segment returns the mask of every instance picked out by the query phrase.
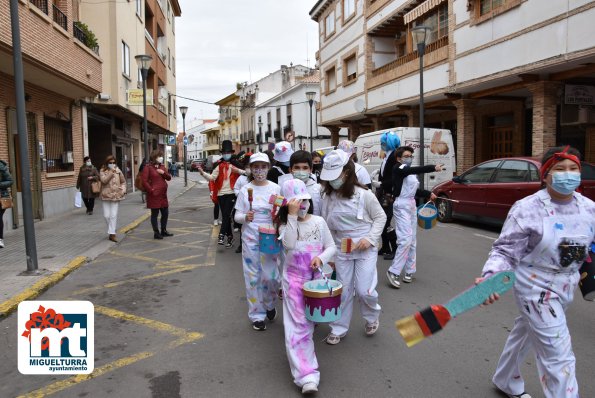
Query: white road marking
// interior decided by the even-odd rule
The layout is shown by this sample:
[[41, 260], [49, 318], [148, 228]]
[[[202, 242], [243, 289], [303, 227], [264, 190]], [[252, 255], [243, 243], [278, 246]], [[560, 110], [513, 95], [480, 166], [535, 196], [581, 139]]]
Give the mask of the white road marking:
[[494, 237], [486, 235], [476, 233], [472, 234], [475, 236], [484, 238], [489, 239], [494, 241], [498, 238], [496, 237]]

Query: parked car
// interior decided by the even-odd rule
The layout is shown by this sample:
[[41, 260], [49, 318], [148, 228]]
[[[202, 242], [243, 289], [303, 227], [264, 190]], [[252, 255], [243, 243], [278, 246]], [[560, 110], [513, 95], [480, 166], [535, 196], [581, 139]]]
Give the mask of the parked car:
[[217, 161], [221, 159], [221, 155], [209, 155], [206, 160], [204, 167], [204, 170], [208, 173], [212, 173], [213, 170]]
[[199, 169], [199, 167], [204, 167], [205, 161], [205, 159], [195, 159], [191, 161], [189, 165], [189, 171], [193, 172], [194, 171], [198, 171]]
[[[466, 171], [461, 175], [453, 178], [434, 187], [433, 192], [440, 198], [456, 200], [457, 202], [437, 199], [438, 219], [443, 222], [448, 222], [456, 218], [466, 219], [491, 224], [502, 225], [511, 207], [516, 201], [534, 193], [541, 189], [541, 182], [539, 172], [541, 165], [539, 159], [526, 157], [515, 157], [490, 160], [479, 164]], [[582, 162], [582, 181], [578, 191], [595, 201], [595, 166], [586, 162]]]

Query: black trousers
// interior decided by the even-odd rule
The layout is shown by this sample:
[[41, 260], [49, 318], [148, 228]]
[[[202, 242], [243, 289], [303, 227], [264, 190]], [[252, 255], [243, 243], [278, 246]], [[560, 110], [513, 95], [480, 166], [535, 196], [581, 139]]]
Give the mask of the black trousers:
[[233, 236], [232, 224], [231, 215], [233, 209], [235, 205], [235, 200], [236, 198], [234, 194], [227, 194], [218, 196], [218, 200], [222, 215], [222, 222], [220, 231], [220, 235], [223, 235], [229, 237]]
[[219, 218], [219, 213], [220, 207], [219, 203], [215, 203], [214, 206], [214, 210], [213, 212], [214, 216], [214, 220], [218, 220]]
[[3, 239], [3, 230], [4, 226], [3, 221], [3, 216], [5, 212], [5, 209], [0, 209], [0, 239]]
[[157, 219], [158, 217], [159, 212], [161, 212], [161, 218], [160, 222], [161, 226], [161, 231], [167, 230], [167, 223], [168, 219], [169, 211], [168, 207], [163, 207], [165, 208], [151, 209], [151, 224], [155, 232], [159, 232]]
[[93, 211], [95, 202], [95, 198], [93, 197], [89, 198], [85, 198], [83, 197], [82, 199], [88, 212], [89, 212]]

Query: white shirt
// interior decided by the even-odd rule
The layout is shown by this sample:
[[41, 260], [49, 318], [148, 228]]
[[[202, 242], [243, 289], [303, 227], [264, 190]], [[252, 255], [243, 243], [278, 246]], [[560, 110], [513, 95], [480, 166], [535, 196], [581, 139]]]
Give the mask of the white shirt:
[[233, 190], [237, 198], [242, 187], [249, 183], [248, 177], [244, 175], [241, 175], [236, 181]]
[[365, 186], [367, 186], [371, 183], [371, 179], [369, 174], [366, 168], [357, 163], [355, 163], [355, 168], [356, 176], [358, 180], [359, 183]]
[[325, 221], [322, 217], [311, 215], [304, 221], [299, 221], [297, 216], [288, 215], [288, 220], [286, 225], [280, 225], [279, 232], [283, 237], [282, 241], [284, 248], [288, 251], [295, 249], [297, 242], [323, 242], [324, 251], [318, 256], [323, 263], [327, 263], [334, 257], [336, 250], [335, 243], [328, 227]]

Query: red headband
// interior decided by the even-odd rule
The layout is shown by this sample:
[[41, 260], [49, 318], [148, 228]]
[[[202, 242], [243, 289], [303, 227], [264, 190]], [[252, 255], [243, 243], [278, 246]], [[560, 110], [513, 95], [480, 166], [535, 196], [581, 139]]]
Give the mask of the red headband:
[[562, 152], [558, 152], [556, 153], [542, 165], [540, 170], [541, 176], [542, 181], [550, 169], [554, 164], [565, 159], [570, 160], [574, 162], [579, 166], [579, 171], [581, 168], [581, 164], [579, 159], [577, 156], [569, 154], [567, 152], [570, 146], [567, 145]]

